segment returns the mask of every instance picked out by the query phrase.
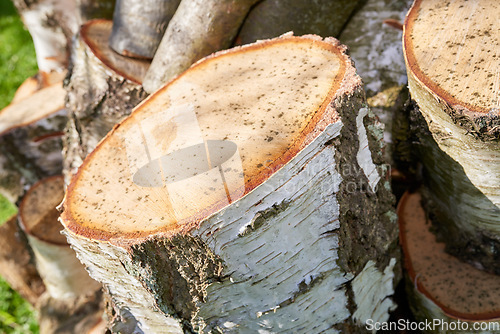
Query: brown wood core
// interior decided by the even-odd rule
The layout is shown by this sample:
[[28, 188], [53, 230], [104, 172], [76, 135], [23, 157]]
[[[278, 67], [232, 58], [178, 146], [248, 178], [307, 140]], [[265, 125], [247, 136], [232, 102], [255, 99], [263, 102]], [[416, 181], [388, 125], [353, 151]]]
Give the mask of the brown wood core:
[[492, 116], [500, 114], [500, 2], [487, 0], [474, 1], [458, 0], [450, 1], [416, 0], [405, 21], [404, 43], [405, 55], [409, 69], [423, 84], [451, 105], [460, 105], [473, 112], [485, 113], [493, 112]]
[[109, 45], [109, 39], [111, 34], [112, 24], [111, 20], [95, 19], [84, 24], [81, 29], [81, 35], [84, 41], [90, 48], [95, 56], [104, 64], [119, 75], [136, 83], [141, 84], [144, 77], [150, 64], [151, 61], [126, 57], [119, 54], [112, 50]]
[[130, 238], [144, 236], [160, 231], [170, 233], [189, 230], [199, 221], [241, 197], [259, 185], [309, 143], [329, 124], [338, 121], [338, 116], [329, 105], [342, 81], [349, 61], [339, 47], [316, 38], [285, 37], [227, 51], [201, 61], [139, 105], [129, 118], [116, 127], [86, 160], [69, 186], [62, 217], [65, 225], [72, 231], [97, 239], [120, 237]]
[[400, 228], [400, 236], [405, 256], [405, 263], [410, 277], [419, 291], [430, 299], [452, 318], [471, 321], [484, 320], [492, 320], [500, 318], [500, 277], [477, 269], [469, 264], [463, 262], [445, 252], [443, 243], [438, 243], [430, 230], [431, 224], [427, 219], [421, 204], [421, 197], [419, 193], [410, 194], [406, 193], [403, 197], [398, 209]]
[[37, 91], [34, 94], [6, 107], [0, 111], [0, 136], [12, 130], [35, 122], [63, 109], [66, 92], [62, 86], [62, 82]]
[[42, 180], [35, 184], [26, 194], [21, 203], [19, 211], [20, 222], [27, 234], [44, 241], [55, 244], [67, 244], [66, 238], [60, 233], [64, 228], [58, 220], [59, 214], [56, 208], [63, 200], [64, 192], [64, 181], [62, 176], [54, 176]]

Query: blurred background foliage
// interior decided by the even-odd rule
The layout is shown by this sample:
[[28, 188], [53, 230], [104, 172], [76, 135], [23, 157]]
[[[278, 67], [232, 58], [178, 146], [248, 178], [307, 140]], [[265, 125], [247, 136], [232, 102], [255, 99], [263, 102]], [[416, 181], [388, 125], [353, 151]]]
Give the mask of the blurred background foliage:
[[[25, 28], [10, 0], [0, 0], [0, 109], [8, 105], [13, 97], [18, 86], [27, 78], [36, 74], [37, 70], [36, 58], [32, 40], [29, 33]], [[0, 333], [14, 333], [18, 334], [38, 333], [38, 327], [32, 307], [14, 291], [10, 287], [4, 280], [0, 278]], [[0, 225], [16, 212], [16, 208], [4, 198], [0, 196]]]

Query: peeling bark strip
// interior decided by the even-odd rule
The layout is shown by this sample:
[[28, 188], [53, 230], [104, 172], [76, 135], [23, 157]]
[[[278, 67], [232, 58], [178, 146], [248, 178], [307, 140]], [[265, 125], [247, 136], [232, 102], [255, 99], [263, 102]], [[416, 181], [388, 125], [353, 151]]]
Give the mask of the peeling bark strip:
[[[409, 87], [412, 97], [417, 103], [422, 117], [416, 117], [420, 141], [419, 154], [425, 166], [426, 194], [439, 233], [446, 242], [448, 251], [470, 262], [479, 263], [487, 270], [500, 273], [500, 103], [499, 85], [500, 67], [498, 60], [500, 53], [497, 18], [500, 14], [500, 3], [485, 0], [470, 2], [458, 0], [446, 2], [416, 0], [405, 22], [404, 41], [404, 53], [408, 71]], [[429, 33], [429, 24], [436, 28]]]
[[[342, 45], [332, 37], [324, 40], [316, 36], [287, 36], [221, 52], [200, 61], [138, 106], [130, 116], [115, 127], [87, 158], [69, 185], [61, 220], [66, 227], [65, 234], [94, 279], [103, 283], [127, 324], [113, 326], [128, 333], [141, 330], [147, 333], [201, 333], [218, 332], [251, 333], [261, 330], [269, 332], [311, 333], [364, 328], [365, 319], [387, 320], [394, 303], [390, 299], [395, 281], [399, 280], [397, 232], [386, 168], [381, 161], [382, 131], [367, 108], [359, 78]], [[375, 290], [363, 289], [364, 284], [380, 287]]]
[[117, 54], [109, 48], [108, 42], [113, 22], [105, 20], [94, 20], [88, 22], [82, 27], [79, 39], [74, 44], [72, 55], [73, 62], [69, 78], [69, 82], [66, 88], [68, 93], [67, 106], [70, 113], [64, 141], [64, 172], [67, 179], [75, 172], [87, 154], [93, 150], [97, 144], [113, 126], [130, 113], [133, 107], [137, 105], [146, 95], [142, 88], [140, 83], [149, 65], [147, 61], [128, 58]]
[[144, 89], [150, 94], [181, 73], [198, 60], [214, 52], [228, 48], [236, 36], [243, 20], [252, 6], [260, 0], [182, 0], [163, 37], [144, 81]]
[[60, 83], [40, 90], [29, 97], [8, 106], [0, 111], [0, 144], [2, 148], [0, 156], [0, 193], [14, 203], [18, 201], [24, 190], [42, 178], [53, 175], [60, 174], [62, 169], [62, 145], [60, 136], [51, 136], [62, 132], [66, 123], [66, 112], [63, 108], [65, 92]]
[[[463, 262], [445, 252], [445, 245], [436, 241], [436, 237], [431, 233], [431, 223], [427, 218], [424, 210], [421, 205], [421, 195], [417, 193], [412, 194], [406, 193], [399, 204], [398, 212], [401, 235], [401, 241], [406, 259], [405, 264], [407, 268], [407, 290], [410, 296], [412, 310], [419, 321], [432, 321], [437, 318], [450, 323], [458, 319], [469, 323], [469, 329], [473, 329], [473, 323], [478, 321], [485, 322], [496, 322], [500, 317], [500, 281], [496, 275], [479, 270], [471, 265]], [[481, 333], [480, 331], [472, 331], [468, 332]], [[483, 333], [490, 333], [493, 331], [485, 331]]]
[[113, 28], [109, 41], [111, 48], [120, 54], [131, 57], [152, 59], [156, 51], [166, 29], [181, 0], [149, 0], [145, 1], [129, 0], [117, 0], [113, 17]]

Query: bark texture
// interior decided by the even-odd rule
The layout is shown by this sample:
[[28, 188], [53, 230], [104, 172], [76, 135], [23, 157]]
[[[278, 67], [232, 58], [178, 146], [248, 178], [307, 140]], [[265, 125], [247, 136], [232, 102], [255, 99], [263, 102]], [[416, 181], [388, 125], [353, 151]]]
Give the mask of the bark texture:
[[402, 107], [405, 100], [399, 96], [404, 93], [403, 87], [407, 82], [406, 68], [401, 44], [402, 31], [383, 22], [403, 22], [405, 16], [414, 0], [397, 1], [389, 0], [368, 0], [349, 20], [339, 36], [340, 41], [349, 47], [350, 55], [354, 60], [358, 74], [362, 77], [368, 98], [368, 103], [374, 113], [385, 126], [384, 139], [387, 145], [386, 150], [386, 159], [392, 162], [392, 153], [394, 149], [393, 130], [393, 123], [396, 118], [396, 114]]
[[57, 84], [41, 90], [31, 96], [7, 107], [0, 112], [0, 145], [2, 149], [0, 160], [0, 192], [13, 203], [17, 202], [25, 191], [37, 181], [45, 177], [60, 174], [62, 170], [62, 149], [61, 132], [64, 128], [67, 120], [64, 104], [64, 91], [61, 86]]
[[[66, 86], [67, 94], [66, 106], [69, 111], [68, 121], [64, 138], [64, 172], [67, 184], [71, 176], [81, 164], [83, 160], [96, 146], [112, 127], [131, 112], [132, 108], [147, 96], [140, 84], [124, 77], [116, 72], [112, 67], [114, 58], [106, 65], [97, 57], [104, 52], [96, 47], [110, 48], [106, 45], [95, 45], [93, 51], [80, 35], [74, 46], [72, 53], [73, 61], [68, 81]], [[117, 55], [125, 65], [128, 61], [121, 56]], [[128, 70], [121, 68], [124, 73]]]
[[181, 0], [149, 0], [140, 2], [133, 0], [118, 0], [116, 4], [115, 11], [113, 17], [113, 29], [109, 40], [111, 48], [122, 55], [132, 57], [152, 59], [159, 45], [164, 33]]
[[84, 23], [93, 19], [112, 19], [115, 6], [115, 0], [76, 0], [79, 7], [81, 22]]
[[33, 1], [17, 0], [13, 1], [25, 25], [29, 31], [33, 39], [36, 53], [38, 67], [40, 71], [48, 73], [53, 71], [60, 72], [68, 66], [69, 48], [72, 36], [77, 32], [80, 22], [79, 11], [75, 0], [37, 0]]
[[245, 44], [252, 43], [258, 40], [266, 39], [276, 37], [291, 31], [296, 35], [315, 34], [321, 36], [325, 36], [337, 37], [346, 23], [357, 8], [361, 7], [363, 1], [330, 0], [322, 1], [292, 0], [264, 0], [256, 4], [251, 10], [242, 25], [236, 41], [239, 44]]

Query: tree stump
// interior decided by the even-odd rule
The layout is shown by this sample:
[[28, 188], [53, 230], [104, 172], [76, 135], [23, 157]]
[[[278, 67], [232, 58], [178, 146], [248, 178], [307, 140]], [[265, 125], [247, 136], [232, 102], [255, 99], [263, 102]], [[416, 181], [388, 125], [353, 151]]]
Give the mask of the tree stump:
[[64, 174], [68, 180], [80, 165], [85, 157], [95, 148], [97, 144], [115, 124], [131, 112], [132, 108], [138, 104], [147, 94], [143, 90], [140, 84], [150, 63], [144, 60], [133, 59], [117, 54], [110, 48], [108, 43], [112, 27], [112, 22], [107, 20], [92, 20], [83, 25], [78, 39], [75, 43], [72, 53], [73, 62], [67, 87], [67, 107], [69, 111], [69, 119], [64, 140]]
[[100, 284], [89, 277], [83, 266], [78, 260], [61, 232], [63, 228], [57, 219], [59, 214], [55, 207], [62, 201], [64, 193], [63, 176], [54, 176], [42, 180], [34, 185], [25, 195], [19, 209], [19, 218], [20, 224], [27, 236], [35, 257], [37, 269], [46, 287], [46, 292], [37, 302], [36, 307], [39, 311], [40, 333], [80, 333], [88, 331], [101, 319], [102, 310], [99, 306], [100, 294]]
[[[482, 271], [464, 262], [445, 252], [445, 245], [436, 241], [436, 238], [430, 230], [431, 225], [421, 204], [421, 193], [406, 193], [401, 200], [398, 210], [400, 226], [400, 238], [405, 256], [405, 265], [407, 269], [407, 289], [412, 310], [418, 321], [427, 321], [432, 323], [441, 322], [441, 326], [436, 326], [436, 332], [445, 333], [454, 333], [467, 328], [469, 333], [488, 333], [500, 331], [500, 280], [497, 275]], [[478, 330], [473, 330], [473, 326], [477, 326]]]
[[405, 21], [404, 42], [404, 51], [408, 72], [409, 87], [412, 98], [416, 101], [421, 114], [415, 117], [420, 139], [418, 153], [424, 165], [424, 179], [427, 187], [424, 196], [440, 237], [445, 243], [449, 252], [486, 270], [500, 274], [500, 126], [499, 63], [500, 51], [497, 19], [500, 14], [500, 4], [490, 1], [462, 1], [444, 2], [416, 0]]
[[390, 298], [394, 284], [399, 278], [397, 236], [393, 199], [386, 177], [388, 171], [381, 158], [381, 130], [366, 106], [360, 80], [342, 45], [332, 38], [324, 40], [315, 36], [286, 36], [222, 52], [202, 60], [146, 100], [126, 119], [116, 126], [87, 158], [69, 185], [61, 217], [68, 239], [93, 277], [105, 285], [115, 305], [127, 311], [131, 331], [141, 329], [146, 333], [222, 331], [244, 333], [260, 330], [302, 333], [363, 328], [367, 318], [386, 320], [394, 305]]

